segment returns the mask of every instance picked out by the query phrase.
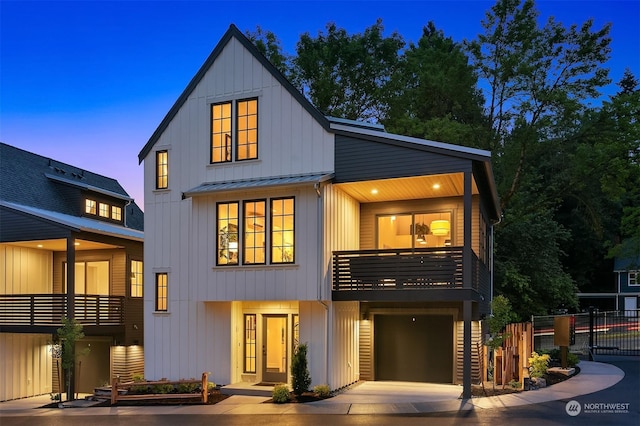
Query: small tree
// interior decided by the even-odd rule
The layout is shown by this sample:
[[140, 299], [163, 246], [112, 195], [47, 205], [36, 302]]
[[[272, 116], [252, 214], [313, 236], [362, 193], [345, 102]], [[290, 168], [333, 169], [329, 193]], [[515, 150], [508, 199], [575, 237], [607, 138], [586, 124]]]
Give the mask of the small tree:
[[292, 383], [293, 391], [295, 395], [299, 396], [303, 393], [308, 390], [311, 383], [311, 377], [308, 369], [307, 354], [307, 343], [304, 344], [300, 344], [295, 351], [293, 356], [291, 365]]
[[[62, 353], [61, 357], [62, 361], [62, 367], [65, 372], [67, 393], [67, 400], [73, 399], [71, 388], [73, 369], [76, 357], [75, 348], [76, 342], [84, 337], [83, 326], [76, 322], [75, 318], [69, 319], [63, 316], [62, 320], [63, 326], [56, 330], [62, 346]], [[89, 350], [88, 348], [77, 355], [84, 355], [88, 354]]]
[[[490, 364], [490, 368], [494, 369], [494, 353], [496, 349], [502, 346], [504, 339], [508, 336], [503, 333], [504, 328], [515, 319], [515, 315], [511, 309], [511, 305], [508, 299], [502, 295], [498, 295], [491, 301], [492, 314], [488, 320], [489, 329], [490, 335], [489, 339], [485, 344], [491, 349]], [[495, 380], [492, 380], [494, 392], [495, 390]]]

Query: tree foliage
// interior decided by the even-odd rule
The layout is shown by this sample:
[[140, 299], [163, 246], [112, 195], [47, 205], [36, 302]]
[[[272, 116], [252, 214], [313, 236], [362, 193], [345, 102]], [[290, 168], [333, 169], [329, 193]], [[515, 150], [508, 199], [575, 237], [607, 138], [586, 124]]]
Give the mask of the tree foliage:
[[311, 383], [311, 377], [308, 369], [307, 352], [307, 343], [298, 345], [295, 351], [291, 361], [292, 387], [295, 395], [299, 396], [308, 390]]

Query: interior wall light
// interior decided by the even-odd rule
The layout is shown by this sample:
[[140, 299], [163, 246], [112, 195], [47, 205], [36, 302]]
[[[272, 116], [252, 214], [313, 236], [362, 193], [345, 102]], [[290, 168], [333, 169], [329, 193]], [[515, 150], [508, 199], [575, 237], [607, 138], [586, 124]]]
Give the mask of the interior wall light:
[[433, 235], [438, 236], [445, 236], [449, 234], [450, 230], [450, 223], [448, 220], [444, 220], [440, 219], [441, 220], [435, 220], [431, 222], [431, 231]]

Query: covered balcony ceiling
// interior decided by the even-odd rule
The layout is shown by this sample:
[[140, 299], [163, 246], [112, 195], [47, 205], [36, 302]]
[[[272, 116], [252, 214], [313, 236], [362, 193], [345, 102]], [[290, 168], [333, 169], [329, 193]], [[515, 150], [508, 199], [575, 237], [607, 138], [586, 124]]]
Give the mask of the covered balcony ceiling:
[[[459, 172], [454, 174], [446, 174], [412, 177], [388, 179], [335, 184], [342, 190], [357, 200], [362, 203], [379, 202], [399, 200], [434, 198], [463, 196], [464, 174]], [[478, 194], [478, 189], [474, 180], [472, 184], [472, 194]]]
[[[67, 250], [67, 239], [50, 239], [48, 240], [38, 240], [26, 241], [10, 242], [6, 243], [16, 246], [24, 247], [43, 250], [55, 251], [59, 251], [63, 252]], [[78, 239], [77, 238], [75, 248], [77, 251], [86, 250], [111, 249], [120, 247], [114, 245]]]

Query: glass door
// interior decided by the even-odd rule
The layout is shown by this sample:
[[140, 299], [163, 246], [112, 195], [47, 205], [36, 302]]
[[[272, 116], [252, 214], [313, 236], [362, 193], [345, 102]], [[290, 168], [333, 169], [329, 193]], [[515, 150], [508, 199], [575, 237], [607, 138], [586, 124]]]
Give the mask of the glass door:
[[264, 315], [263, 320], [263, 373], [262, 382], [287, 383], [287, 322], [287, 315]]

